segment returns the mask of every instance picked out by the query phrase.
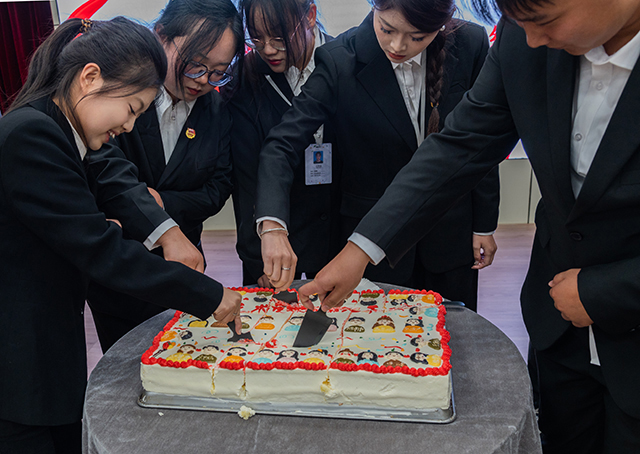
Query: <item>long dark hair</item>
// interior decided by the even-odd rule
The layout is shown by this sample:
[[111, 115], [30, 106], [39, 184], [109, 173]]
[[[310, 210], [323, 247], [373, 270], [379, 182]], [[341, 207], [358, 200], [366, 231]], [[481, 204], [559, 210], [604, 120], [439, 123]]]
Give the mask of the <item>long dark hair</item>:
[[[463, 6], [473, 13], [474, 17], [480, 21], [488, 25], [495, 25], [499, 20], [501, 16], [501, 11], [494, 0], [461, 0]], [[537, 5], [549, 0], [498, 0], [499, 3], [506, 4], [512, 4], [516, 5], [533, 3]]]
[[551, 3], [553, 3], [552, 0], [483, 0], [482, 3], [484, 7], [488, 9], [493, 8], [494, 10], [499, 9], [503, 14], [513, 18], [515, 18], [523, 13], [531, 13], [535, 12], [536, 8]]
[[60, 107], [70, 118], [79, 134], [84, 138], [84, 134], [75, 112], [75, 107], [71, 98], [71, 89], [76, 76], [89, 62], [99, 65], [104, 82], [104, 86], [89, 96], [121, 91], [120, 96], [127, 96], [151, 87], [161, 87], [166, 76], [166, 57], [164, 51], [150, 30], [123, 17], [117, 17], [109, 21], [100, 22], [77, 19], [70, 19], [61, 24], [43, 43], [35, 52], [29, 66], [27, 79], [11, 106], [10, 110], [14, 110], [44, 96], [50, 96], [60, 102]]
[[242, 57], [244, 49], [244, 35], [241, 17], [231, 0], [170, 0], [153, 27], [155, 31], [161, 38], [171, 41], [178, 37], [185, 36], [186, 38], [180, 50], [181, 58], [177, 58], [173, 71], [180, 90], [184, 93], [183, 74], [189, 62], [199, 54], [206, 55], [214, 48], [228, 27], [232, 32], [236, 43], [235, 54], [236, 58]]
[[[286, 67], [288, 68], [297, 64], [301, 58], [307, 54], [308, 49], [306, 40], [290, 40], [294, 32], [301, 25], [308, 27], [307, 20], [307, 15], [314, 0], [240, 0], [240, 9], [245, 22], [246, 30], [250, 36], [256, 36], [256, 13], [259, 9], [262, 14], [262, 27], [268, 32], [270, 36], [282, 38], [287, 51], [286, 58]], [[322, 26], [317, 22], [318, 26]]]
[[454, 0], [369, 0], [373, 7], [380, 11], [394, 9], [400, 12], [411, 25], [418, 30], [425, 33], [439, 32], [427, 48], [426, 79], [427, 100], [432, 108], [428, 123], [427, 135], [439, 131], [440, 116], [438, 108], [442, 90], [444, 71], [444, 64], [446, 56], [446, 45], [450, 35], [454, 32], [452, 25], [452, 18], [456, 8]]

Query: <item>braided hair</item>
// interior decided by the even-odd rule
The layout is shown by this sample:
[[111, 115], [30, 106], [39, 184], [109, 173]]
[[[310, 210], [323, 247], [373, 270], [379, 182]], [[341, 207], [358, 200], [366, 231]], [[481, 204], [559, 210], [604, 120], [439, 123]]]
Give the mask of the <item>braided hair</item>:
[[452, 23], [452, 18], [456, 8], [454, 0], [370, 0], [374, 8], [380, 11], [394, 9], [399, 11], [411, 25], [421, 32], [428, 33], [439, 32], [427, 48], [426, 79], [427, 100], [432, 108], [428, 122], [427, 135], [440, 130], [440, 116], [438, 108], [440, 100], [444, 74], [444, 64], [447, 53], [447, 44], [454, 30]]

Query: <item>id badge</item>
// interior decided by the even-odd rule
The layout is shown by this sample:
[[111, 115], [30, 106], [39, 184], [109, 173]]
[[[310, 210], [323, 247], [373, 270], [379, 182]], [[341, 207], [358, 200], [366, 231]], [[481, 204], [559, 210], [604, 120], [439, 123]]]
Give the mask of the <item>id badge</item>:
[[332, 149], [330, 143], [325, 143], [321, 144], [313, 144], [307, 147], [305, 151], [305, 181], [306, 185], [328, 184], [332, 183]]

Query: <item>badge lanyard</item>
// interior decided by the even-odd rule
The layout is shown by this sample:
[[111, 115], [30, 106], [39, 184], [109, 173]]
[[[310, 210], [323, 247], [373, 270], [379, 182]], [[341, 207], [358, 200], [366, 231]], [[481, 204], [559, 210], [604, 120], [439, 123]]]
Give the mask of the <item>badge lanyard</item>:
[[[285, 102], [291, 107], [292, 105], [291, 101], [287, 98], [273, 80], [269, 74], [264, 76], [274, 89]], [[319, 145], [323, 143], [323, 133], [324, 125], [321, 125], [318, 129], [314, 134], [315, 142]]]

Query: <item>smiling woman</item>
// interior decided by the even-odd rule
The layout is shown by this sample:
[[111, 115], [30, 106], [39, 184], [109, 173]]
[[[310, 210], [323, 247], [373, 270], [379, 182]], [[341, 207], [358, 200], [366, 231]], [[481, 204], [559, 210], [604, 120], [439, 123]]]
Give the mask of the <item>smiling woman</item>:
[[149, 87], [131, 95], [131, 89], [122, 89], [110, 92], [108, 96], [92, 96], [104, 87], [105, 82], [101, 75], [100, 67], [94, 63], [89, 63], [83, 68], [78, 77], [77, 83], [72, 89], [72, 99], [74, 99], [75, 112], [87, 146], [90, 150], [98, 150], [113, 137], [125, 132], [131, 131], [138, 116], [148, 108], [157, 94], [157, 88]]
[[[119, 197], [120, 185], [104, 184], [94, 195], [84, 156], [102, 147], [111, 136], [132, 130], [135, 120], [152, 102], [166, 75], [166, 59], [161, 45], [149, 30], [122, 17], [103, 23], [71, 19], [60, 25], [34, 54], [25, 85], [10, 110], [0, 122], [0, 320], [21, 320], [21, 336], [0, 331], [0, 378], [0, 453], [81, 453], [81, 419], [87, 374], [83, 311], [89, 279], [138, 298], [143, 298], [205, 318], [211, 315], [224, 322], [232, 320], [242, 298], [199, 272], [149, 254], [139, 242], [123, 239], [123, 231], [117, 223], [108, 221], [97, 205], [107, 198]], [[109, 162], [127, 174], [135, 174], [134, 166], [122, 160]], [[54, 355], [41, 354], [54, 344], [61, 350]]]

